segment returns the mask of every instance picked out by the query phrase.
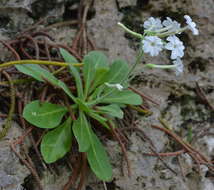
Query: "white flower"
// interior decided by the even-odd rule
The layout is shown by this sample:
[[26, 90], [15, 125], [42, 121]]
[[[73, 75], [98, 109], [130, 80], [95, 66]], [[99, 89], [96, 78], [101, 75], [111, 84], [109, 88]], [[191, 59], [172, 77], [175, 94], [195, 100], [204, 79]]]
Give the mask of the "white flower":
[[152, 56], [157, 56], [162, 49], [163, 49], [163, 43], [160, 38], [159, 38], [156, 36], [146, 36], [144, 40], [142, 41], [143, 45], [143, 51], [146, 53], [148, 53]]
[[192, 31], [193, 35], [198, 35], [199, 33], [198, 29], [196, 27], [196, 23], [192, 21], [191, 17], [187, 15], [185, 15], [184, 18], [186, 19], [186, 23], [187, 23], [189, 29]]
[[108, 85], [106, 86], [116, 88], [120, 91], [122, 91], [124, 87], [120, 84], [116, 83], [118, 84], [115, 84], [105, 83], [105, 85]]
[[181, 74], [182, 72], [183, 74], [183, 71], [184, 67], [182, 62], [180, 58], [177, 58], [177, 59], [173, 61], [173, 63], [176, 67], [175, 66], [175, 71], [177, 76]]
[[183, 51], [185, 48], [182, 41], [174, 35], [173, 36], [169, 36], [167, 39], [167, 41], [169, 41], [165, 46], [165, 48], [172, 51], [171, 55], [171, 59], [176, 59], [178, 57], [183, 57], [184, 55], [184, 51]]
[[148, 30], [153, 31], [163, 28], [162, 23], [161, 25], [161, 20], [157, 18], [151, 17], [149, 19], [145, 21], [143, 27], [144, 25], [144, 28]]
[[165, 18], [167, 19], [163, 21], [163, 26], [168, 27], [170, 27], [169, 31], [175, 31], [180, 30], [180, 23], [179, 23], [176, 21], [175, 21], [168, 17]]

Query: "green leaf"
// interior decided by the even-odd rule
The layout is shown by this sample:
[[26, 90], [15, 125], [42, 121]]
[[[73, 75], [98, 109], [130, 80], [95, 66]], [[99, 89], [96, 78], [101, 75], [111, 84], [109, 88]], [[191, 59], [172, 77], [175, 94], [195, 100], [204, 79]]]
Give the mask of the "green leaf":
[[64, 90], [64, 91], [76, 104], [76, 99], [72, 93], [71, 92], [67, 85], [63, 82], [59, 80], [58, 81], [57, 86]]
[[118, 83], [122, 84], [127, 77], [129, 72], [129, 67], [126, 61], [120, 60], [115, 60], [110, 67], [110, 69], [106, 76], [106, 80], [108, 83], [112, 83], [113, 84]]
[[100, 113], [104, 113], [109, 115], [115, 117], [122, 119], [123, 117], [123, 112], [118, 105], [114, 104], [109, 104], [111, 105], [103, 106], [97, 106], [96, 108], [100, 111], [102, 112]]
[[104, 126], [104, 127], [109, 128], [107, 124], [106, 123], [107, 119], [101, 116], [96, 112], [94, 111], [95, 112], [91, 112], [87, 113], [89, 116], [96, 120]]
[[78, 63], [78, 62], [75, 57], [71, 55], [68, 51], [62, 48], [60, 48], [60, 53], [65, 61], [65, 62], [70, 63]]
[[104, 181], [110, 181], [112, 177], [112, 168], [110, 163], [106, 152], [103, 146], [98, 138], [95, 134], [93, 134], [92, 142], [91, 146], [87, 152], [87, 158], [90, 166], [92, 170], [98, 178]]
[[96, 76], [96, 72], [101, 69], [108, 69], [108, 62], [107, 58], [102, 52], [96, 51], [92, 51], [84, 57], [83, 62], [84, 63], [83, 68], [83, 75], [85, 84], [84, 91], [85, 89], [84, 94], [86, 98], [88, 93], [88, 92], [93, 80], [94, 80], [95, 76]]
[[106, 78], [106, 74], [108, 74], [109, 68], [100, 68], [102, 69], [97, 69], [96, 72], [94, 80], [89, 90], [89, 93], [91, 93], [94, 89], [100, 85], [105, 83], [107, 79]]
[[79, 147], [79, 152], [86, 152], [89, 148], [91, 146], [90, 141], [93, 131], [92, 132], [91, 127], [84, 113], [80, 111], [78, 119], [73, 123], [73, 127], [72, 127], [74, 135], [77, 140]]
[[16, 69], [21, 72], [32, 77], [37, 80], [42, 82], [43, 80], [44, 82], [44, 78], [41, 77], [44, 76], [48, 73], [50, 73], [45, 69], [44, 69], [38, 65], [32, 64], [27, 64], [25, 65], [15, 65]]
[[53, 128], [59, 125], [63, 117], [67, 111], [67, 108], [59, 105], [53, 104], [46, 102], [40, 102], [37, 100], [35, 101], [33, 101], [25, 106], [23, 113], [23, 117], [30, 123], [40, 128]]
[[71, 92], [70, 91], [66, 84], [59, 80], [51, 73], [48, 70], [44, 69], [38, 65], [30, 64], [26, 64], [28, 65], [16, 65], [16, 68], [21, 72], [30, 76], [31, 76], [37, 80], [45, 82], [45, 80], [49, 81], [52, 85], [56, 86], [64, 90], [65, 93], [75, 102], [76, 102], [75, 98]]
[[69, 151], [71, 147], [72, 140], [71, 125], [71, 120], [70, 118], [61, 125], [55, 129], [45, 134], [43, 138], [42, 137], [41, 147], [40, 145], [42, 155], [46, 163], [52, 163], [63, 157]]
[[142, 104], [142, 100], [140, 96], [137, 94], [129, 90], [125, 90], [121, 91], [113, 91], [115, 92], [106, 97], [101, 100], [102, 103], [119, 103], [123, 104], [138, 105]]
[[70, 73], [74, 76], [77, 88], [78, 93], [78, 97], [83, 98], [83, 90], [82, 83], [79, 72], [72, 64], [73, 63], [78, 63], [78, 62], [75, 57], [71, 55], [68, 51], [62, 48], [60, 48], [60, 52], [62, 56], [66, 63], [70, 63], [69, 65]]
[[86, 112], [86, 113], [91, 112], [91, 109], [86, 105], [87, 104], [80, 99], [78, 98], [77, 97], [76, 101], [78, 105], [80, 110]]
[[98, 87], [97, 87], [94, 91], [90, 96], [88, 100], [88, 102], [98, 99], [102, 94], [104, 90], [106, 87], [106, 85], [102, 85]]
[[82, 81], [78, 70], [71, 64], [69, 64], [70, 73], [74, 76], [76, 84], [78, 96], [79, 98], [83, 99], [83, 90]]

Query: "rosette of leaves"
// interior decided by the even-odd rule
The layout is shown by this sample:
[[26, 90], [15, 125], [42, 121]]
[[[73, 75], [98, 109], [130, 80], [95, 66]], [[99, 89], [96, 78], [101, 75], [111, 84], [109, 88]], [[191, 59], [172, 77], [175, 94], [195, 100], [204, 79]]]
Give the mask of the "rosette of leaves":
[[69, 71], [75, 81], [77, 91], [74, 95], [65, 83], [58, 79], [51, 73], [38, 65], [29, 64], [25, 65], [16, 65], [16, 67], [19, 71], [31, 76], [37, 80], [43, 82], [48, 81], [53, 85], [63, 90], [66, 95], [71, 99], [72, 104], [70, 105], [76, 117], [76, 120], [72, 120], [69, 114], [65, 114], [69, 111], [67, 107], [49, 102], [41, 102], [38, 100], [33, 101], [26, 105], [23, 112], [23, 117], [30, 123], [35, 126], [40, 128], [49, 129], [42, 139], [40, 148], [43, 158], [46, 163], [52, 163], [63, 157], [71, 148], [74, 137], [78, 143], [79, 152], [85, 152], [91, 169], [99, 179], [106, 181], [112, 180], [112, 169], [105, 149], [96, 134], [90, 121], [94, 119], [98, 121], [103, 126], [110, 130], [108, 126], [108, 121], [117, 118], [123, 119], [123, 112], [121, 108], [129, 104], [132, 105], [140, 105], [142, 101], [141, 97], [126, 88], [121, 91], [115, 88], [108, 87], [105, 83], [109, 83], [114, 84], [119, 83], [127, 87], [127, 79], [129, 71], [128, 64], [122, 60], [116, 60], [110, 66], [107, 57], [102, 53], [98, 51], [93, 51], [87, 54], [83, 60], [83, 68], [75, 68], [72, 63], [77, 63], [76, 59], [64, 49], [60, 49], [61, 54], [68, 66]]

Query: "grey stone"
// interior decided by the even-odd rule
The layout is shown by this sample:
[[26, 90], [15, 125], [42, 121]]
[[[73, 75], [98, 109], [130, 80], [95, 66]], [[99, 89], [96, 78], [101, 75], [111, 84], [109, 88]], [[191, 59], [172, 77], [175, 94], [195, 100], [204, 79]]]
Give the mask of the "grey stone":
[[1, 8], [13, 8], [18, 9], [18, 8], [22, 9], [26, 9], [27, 11], [31, 11], [31, 4], [36, 0], [1, 0], [0, 5]]
[[136, 6], [137, 0], [118, 0], [119, 6], [121, 8], [132, 6]]
[[130, 63], [134, 62], [133, 58], [136, 56], [136, 52], [128, 46], [128, 41], [124, 36], [124, 30], [121, 29], [117, 24], [121, 19], [122, 18], [122, 14], [118, 13], [117, 7], [116, 6], [116, 2], [113, 0], [104, 1], [100, 0], [95, 0], [94, 4], [95, 6], [96, 13], [95, 17], [91, 20], [87, 22], [88, 30], [93, 36], [95, 43], [96, 41], [97, 48], [102, 50], [106, 50], [105, 52], [108, 56], [110, 60], [115, 60], [113, 59], [121, 58], [125, 60]]
[[204, 179], [202, 182], [200, 190], [213, 190], [214, 189], [214, 185], [213, 181], [212, 181], [209, 179]]
[[43, 172], [43, 177], [41, 181], [41, 182], [43, 186], [44, 190], [59, 190], [63, 189], [64, 185], [68, 182], [69, 177], [71, 174], [71, 173], [68, 169], [68, 168], [60, 166], [59, 167], [60, 175], [57, 175], [53, 173], [51, 173], [48, 171]]
[[[13, 122], [11, 128], [6, 136], [1, 140], [0, 145], [0, 189], [7, 190], [21, 190], [23, 186], [21, 186], [24, 182], [24, 180], [30, 173], [28, 169], [23, 165], [20, 163], [19, 159], [10, 148], [10, 144], [13, 140], [22, 135], [22, 131], [20, 127], [14, 122]], [[20, 149], [19, 144], [17, 147], [16, 145], [16, 149], [19, 153]], [[4, 121], [0, 121], [0, 129], [3, 122]]]

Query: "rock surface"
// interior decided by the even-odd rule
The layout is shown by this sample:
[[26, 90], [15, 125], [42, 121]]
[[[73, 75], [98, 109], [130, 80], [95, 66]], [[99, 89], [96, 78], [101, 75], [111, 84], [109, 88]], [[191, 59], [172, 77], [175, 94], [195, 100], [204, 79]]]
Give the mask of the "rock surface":
[[[22, 131], [18, 125], [14, 122], [13, 121], [12, 126], [12, 127], [9, 131], [6, 137], [5, 137], [1, 140], [0, 147], [0, 189], [3, 190], [21, 190], [23, 189], [22, 184], [24, 184], [24, 180], [30, 173], [28, 169], [20, 163], [19, 159], [17, 157], [11, 149], [10, 146], [10, 142], [11, 142], [18, 137], [22, 135]], [[4, 121], [0, 121], [0, 130], [2, 125], [3, 123], [4, 125]], [[16, 151], [20, 152], [20, 148], [18, 145]]]
[[[138, 44], [135, 40], [127, 38], [123, 30], [117, 26], [117, 22], [121, 21], [140, 31], [143, 21], [151, 16], [157, 16], [163, 18], [169, 16], [180, 21], [184, 22], [183, 15], [189, 14], [198, 25], [200, 33], [200, 36], [194, 36], [189, 32], [181, 37], [186, 46], [184, 59], [185, 71], [183, 75], [178, 77], [171, 71], [143, 68], [143, 64], [138, 67], [133, 83], [136, 87], [145, 94], [150, 96], [161, 105], [158, 106], [148, 103], [153, 114], [150, 116], [137, 116], [138, 120], [137, 124], [153, 142], [156, 148], [157, 152], [165, 152], [174, 151], [179, 148], [177, 144], [165, 134], [161, 132], [150, 128], [149, 125], [160, 125], [158, 118], [161, 116], [166, 120], [173, 130], [182, 135], [184, 139], [187, 139], [188, 131], [192, 131], [194, 136], [192, 144], [195, 148], [205, 154], [208, 158], [213, 159], [213, 140], [213, 124], [214, 126], [213, 114], [205, 104], [200, 99], [196, 93], [196, 87], [195, 82], [197, 81], [204, 90], [208, 99], [212, 104], [214, 101], [214, 66], [213, 61], [214, 37], [213, 39], [214, 23], [213, 19], [214, 13], [214, 4], [212, 0], [186, 0], [182, 1], [166, 0], [127, 1], [129, 0], [94, 0], [95, 15], [91, 20], [87, 22], [88, 31], [91, 35], [96, 43], [98, 49], [102, 50], [113, 60], [119, 57], [126, 60], [131, 64], [135, 61]], [[130, 140], [130, 144], [128, 148], [128, 156], [131, 164], [132, 174], [131, 178], [127, 177], [126, 163], [123, 160], [120, 148], [117, 143], [112, 141], [106, 142], [106, 144], [114, 170], [114, 178], [112, 182], [106, 184], [109, 190], [163, 190], [210, 190], [214, 189], [213, 181], [205, 166], [199, 174], [193, 169], [194, 164], [191, 158], [186, 153], [179, 157], [168, 157], [163, 159], [177, 174], [177, 175], [165, 167], [165, 165], [156, 158], [145, 156], [143, 152], [150, 152], [148, 143], [137, 132], [127, 133]], [[56, 15], [61, 19], [66, 5], [61, 1], [47, 1], [52, 5], [45, 7], [41, 0], [21, 0], [19, 1], [12, 0], [8, 1], [1, 1], [0, 6], [2, 11], [0, 14], [0, 19], [4, 21], [0, 25], [1, 39], [10, 37], [13, 34], [32, 24], [34, 20], [41, 16]], [[5, 144], [0, 143], [0, 168], [5, 168], [0, 171], [0, 187], [4, 185], [5, 190], [13, 190], [13, 188], [20, 188], [24, 178], [29, 174], [25, 167], [22, 166], [14, 155], [8, 150], [11, 150], [5, 140]], [[55, 176], [48, 174], [43, 178], [42, 182], [46, 190], [57, 190], [61, 188], [69, 175], [66, 169], [62, 168], [60, 176]], [[59, 41], [70, 42], [72, 36], [73, 37], [75, 30], [68, 28], [64, 28], [55, 32], [56, 38]], [[169, 56], [164, 53], [157, 57], [152, 58], [146, 55], [142, 63], [152, 63], [156, 64], [165, 63], [169, 63]], [[98, 190], [103, 189], [103, 183], [97, 180], [91, 173], [87, 180], [87, 190]], [[14, 167], [8, 167], [8, 162], [14, 164], [18, 171], [24, 171], [14, 173], [9, 170]], [[208, 131], [211, 135], [203, 135], [203, 131]], [[12, 127], [11, 131], [16, 133], [17, 128]], [[14, 11], [9, 13], [7, 7], [9, 7]], [[5, 58], [1, 56], [2, 61], [7, 59], [4, 53]], [[181, 167], [183, 168], [184, 177], [182, 176]], [[23, 8], [19, 7], [24, 4]], [[1, 155], [5, 155], [4, 159]]]
[[98, 49], [104, 49], [110, 60], [120, 58], [124, 59], [129, 62], [134, 62], [134, 60], [133, 60], [136, 55], [135, 51], [129, 47], [128, 42], [128, 40], [124, 38], [124, 31], [120, 28], [119, 28], [117, 24], [122, 18], [122, 14], [118, 12], [116, 5], [116, 1], [115, 0], [111, 0], [105, 1], [95, 0], [94, 4], [95, 6], [96, 14], [94, 18], [87, 23], [89, 31], [93, 37], [96, 43]]

